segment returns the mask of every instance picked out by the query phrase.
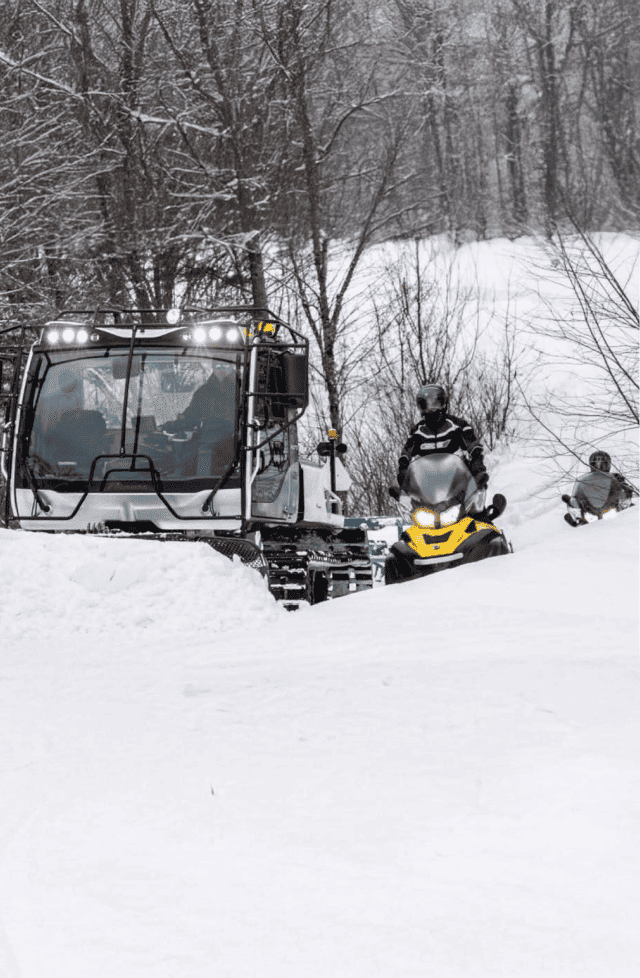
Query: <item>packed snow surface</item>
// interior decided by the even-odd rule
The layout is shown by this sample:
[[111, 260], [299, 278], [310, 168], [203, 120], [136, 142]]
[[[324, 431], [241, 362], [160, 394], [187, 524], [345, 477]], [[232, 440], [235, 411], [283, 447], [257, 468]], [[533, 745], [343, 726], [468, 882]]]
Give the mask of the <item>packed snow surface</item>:
[[4, 532], [0, 534], [0, 731], [0, 975], [4, 978], [409, 978], [515, 978], [630, 978], [640, 973], [638, 927], [637, 507], [612, 520], [573, 530], [562, 523], [562, 506], [543, 503], [528, 523], [516, 504], [508, 530], [516, 553], [403, 585], [377, 589], [287, 615], [277, 608], [257, 575], [199, 545]]

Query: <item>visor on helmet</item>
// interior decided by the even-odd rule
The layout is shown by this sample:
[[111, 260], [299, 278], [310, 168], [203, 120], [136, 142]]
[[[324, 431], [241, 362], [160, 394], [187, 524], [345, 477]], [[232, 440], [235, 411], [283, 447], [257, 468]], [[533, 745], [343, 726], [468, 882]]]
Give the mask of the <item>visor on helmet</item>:
[[591, 455], [589, 459], [589, 464], [592, 469], [604, 472], [609, 472], [611, 467], [611, 457], [606, 453], [602, 452], [598, 452]]
[[446, 409], [446, 400], [443, 390], [436, 388], [419, 391], [416, 399], [419, 409], [425, 413], [433, 413]]

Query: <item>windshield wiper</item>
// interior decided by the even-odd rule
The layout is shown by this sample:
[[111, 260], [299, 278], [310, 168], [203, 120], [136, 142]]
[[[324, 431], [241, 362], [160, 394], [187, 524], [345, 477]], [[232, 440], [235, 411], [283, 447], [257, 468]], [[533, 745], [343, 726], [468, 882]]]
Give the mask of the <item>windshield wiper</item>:
[[238, 456], [236, 456], [230, 465], [216, 483], [203, 504], [201, 512], [206, 512], [216, 494], [226, 483], [232, 475], [238, 464]]
[[45, 513], [50, 512], [51, 507], [46, 502], [42, 500], [39, 494], [34, 475], [27, 461], [25, 461], [23, 466], [27, 479], [28, 485], [32, 492], [36, 502]]
[[127, 360], [123, 407], [121, 431], [120, 456], [125, 456], [126, 452], [125, 443], [126, 445], [126, 435], [127, 413], [132, 366], [135, 344], [137, 326], [133, 322]]

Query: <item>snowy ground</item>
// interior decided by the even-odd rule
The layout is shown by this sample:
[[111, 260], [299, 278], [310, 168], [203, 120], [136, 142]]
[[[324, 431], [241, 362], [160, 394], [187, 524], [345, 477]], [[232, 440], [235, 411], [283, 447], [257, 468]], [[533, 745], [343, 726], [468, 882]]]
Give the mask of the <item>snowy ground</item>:
[[31, 536], [0, 531], [0, 732], [0, 977], [5, 978], [424, 978], [521, 978], [631, 978], [639, 973], [638, 884], [637, 507], [610, 521], [571, 531], [557, 501], [530, 504], [536, 487], [514, 463], [502, 472], [514, 502], [504, 521], [516, 553], [425, 580], [365, 593], [288, 615], [277, 608], [254, 574], [197, 545]]
[[[572, 531], [562, 522], [561, 486], [519, 446], [517, 453], [490, 459], [491, 491], [505, 492], [510, 504], [500, 523], [515, 546], [515, 554], [397, 587], [383, 588], [291, 614], [280, 611], [256, 574], [201, 545], [0, 532], [0, 978], [495, 978], [633, 978], [640, 973], [639, 913], [638, 506], [610, 521]], [[455, 252], [453, 270], [463, 286], [476, 284], [488, 307], [527, 317], [533, 300], [522, 278], [530, 242], [470, 245]], [[614, 236], [602, 241], [628, 263], [630, 281], [638, 277], [638, 241]], [[376, 267], [369, 262], [358, 287], [365, 293]]]

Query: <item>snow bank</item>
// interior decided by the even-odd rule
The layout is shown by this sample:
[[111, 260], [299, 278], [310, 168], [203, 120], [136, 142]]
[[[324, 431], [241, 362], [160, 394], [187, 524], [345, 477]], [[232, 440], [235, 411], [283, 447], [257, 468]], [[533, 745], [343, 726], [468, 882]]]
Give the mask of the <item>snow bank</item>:
[[[172, 572], [180, 598], [164, 590], [164, 613], [152, 628], [136, 627], [137, 647], [110, 646], [108, 627], [63, 652], [58, 641], [3, 646], [0, 661], [0, 971], [1, 978], [212, 978], [426, 978], [634, 978], [639, 971], [638, 908], [637, 522], [637, 508], [609, 521], [572, 531], [555, 512], [512, 529], [516, 553], [421, 580], [352, 596], [269, 621], [240, 568], [219, 563], [215, 554], [180, 557], [189, 545], [152, 544], [153, 560], [138, 583], [101, 599], [136, 603], [136, 589]], [[69, 577], [83, 567], [128, 565], [114, 557], [143, 542], [87, 540], [44, 540], [17, 533], [0, 537], [3, 557], [17, 546], [12, 598], [23, 588], [38, 608], [35, 576], [47, 582], [52, 607], [76, 597], [63, 627], [79, 635], [89, 590]], [[203, 623], [234, 614], [242, 627], [194, 642], [188, 603], [210, 569], [207, 606], [197, 605]], [[56, 554], [70, 570], [56, 576]]]
[[176, 639], [189, 642], [201, 641], [239, 626], [257, 627], [262, 623], [276, 620], [285, 613], [277, 606], [261, 576], [256, 572], [217, 553], [204, 543], [159, 541], [0, 530], [0, 629], [5, 641], [61, 643], [80, 637], [98, 641], [120, 642], [127, 637], [151, 643]]

